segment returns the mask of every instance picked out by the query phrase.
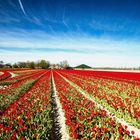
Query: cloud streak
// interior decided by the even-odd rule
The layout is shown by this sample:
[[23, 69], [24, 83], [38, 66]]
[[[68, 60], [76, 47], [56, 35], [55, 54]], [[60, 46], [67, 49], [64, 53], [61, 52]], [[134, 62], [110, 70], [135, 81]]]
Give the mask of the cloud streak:
[[138, 42], [133, 41], [129, 40], [121, 40], [119, 41], [112, 38], [104, 37], [106, 36], [100, 37], [95, 37], [84, 34], [72, 33], [67, 34], [63, 33], [59, 33], [49, 34], [46, 32], [39, 30], [28, 31], [26, 30], [22, 30], [16, 29], [18, 30], [8, 31], [4, 31], [0, 33], [0, 55], [2, 60], [9, 62], [11, 62], [11, 60], [16, 61], [30, 60], [37, 59], [42, 59], [40, 58], [48, 59], [53, 62], [61, 61], [66, 59], [71, 63], [69, 64], [76, 65], [81, 63], [86, 63], [92, 66], [96, 65], [97, 66], [119, 66], [117, 67], [124, 66], [139, 66], [138, 61], [136, 61], [140, 59], [140, 49], [139, 47], [140, 43]]
[[58, 52], [73, 53], [84, 53], [86, 52], [79, 49], [62, 48], [47, 48], [49, 47], [45, 48], [32, 48], [26, 47], [22, 48], [16, 47], [0, 47], [0, 51], [7, 52], [5, 51], [12, 52], [41, 52], [39, 53], [46, 52]]
[[26, 12], [25, 11], [22, 3], [21, 0], [18, 0], [20, 7], [24, 15], [27, 16]]
[[[26, 50], [26, 48], [34, 50], [40, 49], [40, 50], [49, 48], [55, 51], [58, 51], [54, 49], [58, 49], [60, 51], [71, 52], [73, 51], [81, 53], [109, 53], [114, 52], [116, 53], [121, 52], [125, 50], [125, 48], [122, 48], [121, 45], [125, 46], [125, 42], [121, 42], [121, 43], [114, 41], [110, 39], [101, 38], [97, 38], [80, 34], [73, 33], [69, 34], [62, 33], [58, 35], [59, 34], [53, 33], [55, 34], [49, 34], [45, 32], [39, 31], [34, 31], [30, 32], [22, 30], [21, 31], [9, 32], [0, 33], [0, 47], [11, 49], [10, 48], [15, 50], [15, 48], [19, 49], [21, 48]], [[7, 40], [9, 41], [4, 41]]]
[[139, 42], [128, 40], [115, 40], [112, 38], [111, 38], [104, 36], [100, 37], [96, 37], [88, 35], [83, 34], [79, 34], [75, 32], [67, 34], [63, 33], [56, 33], [50, 34], [46, 32], [39, 30], [35, 30], [31, 31], [23, 30], [3, 31], [2, 29], [2, 31], [0, 34], [0, 46], [3, 47], [13, 47], [13, 46], [17, 48], [42, 48], [55, 48], [70, 49], [85, 50], [86, 53], [87, 51], [91, 52], [91, 53], [96, 50], [101, 52], [102, 51], [107, 52], [114, 51], [114, 53], [117, 52], [137, 52], [139, 48]]

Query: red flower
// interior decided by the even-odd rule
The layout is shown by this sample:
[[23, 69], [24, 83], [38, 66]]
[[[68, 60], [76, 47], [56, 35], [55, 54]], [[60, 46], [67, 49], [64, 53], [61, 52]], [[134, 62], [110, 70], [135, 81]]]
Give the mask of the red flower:
[[77, 138], [78, 136], [76, 132], [73, 132], [74, 137]]
[[71, 122], [67, 119], [66, 121], [65, 121], [66, 126], [67, 125]]
[[37, 138], [38, 134], [36, 133], [35, 132], [34, 137]]
[[12, 134], [13, 135], [15, 136], [16, 135], [16, 131], [13, 131]]
[[126, 133], [129, 135], [130, 135], [130, 133], [127, 129]]
[[127, 129], [129, 127], [125, 125], [125, 129]]
[[122, 140], [122, 136], [119, 136], [119, 140]]
[[112, 129], [109, 131], [112, 133], [114, 133], [114, 130]]
[[121, 133], [122, 131], [122, 129], [120, 128], [118, 128], [118, 132]]
[[9, 133], [11, 129], [12, 128], [8, 127], [6, 129]]
[[92, 137], [93, 138], [96, 136], [93, 132]]
[[22, 137], [21, 135], [20, 140], [25, 140], [23, 135]]
[[133, 131], [131, 131], [131, 133], [133, 136], [135, 132]]
[[134, 140], [140, 140], [140, 138], [134, 138]]
[[23, 131], [22, 130], [19, 126], [17, 130], [19, 131], [17, 132], [19, 132]]
[[103, 133], [106, 132], [107, 129], [103, 127], [102, 126], [101, 130]]
[[104, 140], [108, 140], [108, 137], [104, 137]]
[[97, 126], [95, 124], [92, 128], [92, 132], [93, 131], [97, 129]]
[[70, 135], [71, 139], [73, 136], [72, 132]]

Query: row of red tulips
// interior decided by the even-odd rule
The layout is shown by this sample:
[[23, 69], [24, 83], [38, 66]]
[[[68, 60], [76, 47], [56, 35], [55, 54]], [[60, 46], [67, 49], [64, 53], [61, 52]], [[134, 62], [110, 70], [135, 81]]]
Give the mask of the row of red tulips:
[[21, 80], [18, 82], [12, 84], [7, 87], [3, 88], [0, 89], [0, 98], [2, 102], [1, 101], [0, 108], [0, 114], [2, 114], [4, 112], [5, 108], [6, 108], [15, 100], [30, 88], [36, 80], [38, 80], [41, 76], [45, 75], [40, 73], [38, 74], [37, 72], [37, 74], [22, 80]]
[[42, 74], [47, 71], [43, 70], [38, 70], [36, 71], [35, 71], [31, 73], [26, 74], [13, 77], [11, 77], [7, 79], [0, 81], [0, 85], [8, 85], [19, 81], [22, 80], [26, 79], [33, 76], [37, 76], [38, 74]]
[[130, 136], [130, 132], [133, 135], [135, 131], [129, 132], [127, 129], [127, 127], [123, 127], [120, 123], [118, 123], [114, 120], [108, 117], [105, 110], [102, 110], [96, 107], [95, 103], [91, 101], [86, 98], [74, 88], [59, 75], [55, 72], [54, 73], [54, 78], [60, 101], [62, 105], [63, 111], [65, 112], [66, 122], [67, 128], [71, 139], [80, 139], [85, 140], [92, 139], [101, 140], [99, 139], [106, 140], [112, 139], [110, 140], [119, 139], [119, 140], [126, 139], [131, 139], [133, 136]]
[[[17, 80], [18, 78], [18, 80], [24, 77], [32, 75], [37, 73], [38, 72], [40, 71], [38, 69], [37, 71], [33, 71], [30, 73], [25, 74], [21, 75], [17, 75], [13, 77], [7, 78], [9, 79], [3, 80], [6, 81]], [[16, 72], [16, 71], [15, 70], [15, 72]], [[13, 71], [13, 73], [14, 73], [14, 72]]]
[[0, 75], [0, 81], [5, 79], [11, 76], [11, 74], [7, 71], [4, 70], [0, 71], [1, 72], [3, 73]]
[[[15, 71], [11, 72], [14, 73], [15, 75], [19, 75], [32, 74], [34, 72], [40, 71], [38, 70], [40, 69], [32, 69], [30, 70], [26, 69], [28, 70]], [[41, 71], [41, 69], [39, 70]]]
[[[140, 103], [139, 105], [140, 99], [140, 95], [138, 94], [140, 91], [140, 86], [126, 83], [124, 83], [112, 80], [109, 80], [101, 78], [93, 78], [95, 77], [89, 78], [85, 74], [84, 76], [79, 74], [73, 74], [74, 72], [63, 71], [59, 71], [61, 74], [67, 78], [80, 87], [95, 100], [113, 113], [117, 116], [117, 117], [122, 118], [126, 121], [139, 128], [140, 128]], [[127, 86], [127, 89], [124, 87]]]
[[15, 71], [20, 71], [31, 70], [33, 69], [27, 68], [8, 68], [4, 69], [0, 69], [0, 71], [4, 70], [8, 71], [12, 71], [10, 72]]
[[85, 74], [86, 72], [86, 75], [91, 76], [97, 76], [106, 78], [110, 78], [116, 80], [129, 81], [127, 82], [132, 81], [136, 82], [134, 81], [139, 81], [140, 84], [140, 73], [138, 72], [131, 72], [117, 71], [106, 71], [92, 70], [81, 70], [83, 71], [79, 70], [76, 70], [77, 72], [81, 74]]
[[50, 117], [51, 108], [50, 101], [50, 72], [47, 72], [46, 74], [39, 78], [39, 80], [35, 82], [35, 84], [31, 87], [29, 91], [26, 92], [16, 100], [14, 100], [12, 104], [8, 106], [4, 113], [0, 118], [1, 119], [0, 124], [0, 138], [3, 140], [11, 140], [18, 139], [22, 140], [27, 139], [49, 139], [52, 125], [52, 120]]

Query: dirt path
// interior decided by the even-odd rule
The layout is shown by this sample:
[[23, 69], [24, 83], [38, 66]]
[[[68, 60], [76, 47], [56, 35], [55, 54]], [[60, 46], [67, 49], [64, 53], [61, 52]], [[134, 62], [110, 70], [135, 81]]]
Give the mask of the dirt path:
[[17, 76], [17, 74], [10, 72], [9, 73], [11, 74], [11, 78]]
[[4, 74], [2, 73], [4, 72], [0, 72], [0, 75]]
[[69, 140], [69, 136], [66, 129], [65, 121], [64, 112], [63, 112], [61, 104], [58, 97], [55, 84], [53, 76], [53, 72], [52, 74], [52, 80], [54, 95], [53, 93], [54, 102], [56, 102], [56, 107], [58, 115], [56, 119], [57, 123], [59, 124], [61, 136], [61, 140]]
[[101, 109], [106, 111], [108, 116], [111, 118], [115, 118], [115, 119], [119, 124], [120, 122], [123, 126], [127, 126], [127, 130], [130, 132], [133, 131], [136, 133], [132, 136], [139, 137], [140, 137], [140, 129], [136, 128], [137, 127], [132, 126], [128, 123], [122, 119], [118, 118], [114, 115], [112, 115], [112, 113], [106, 109], [101, 105], [99, 104], [95, 101], [87, 94], [83, 91], [83, 89], [77, 86], [77, 85], [66, 78], [59, 73], [58, 73], [60, 76], [72, 86], [79, 92], [85, 96], [85, 98], [86, 98], [91, 101], [95, 103], [97, 107]]

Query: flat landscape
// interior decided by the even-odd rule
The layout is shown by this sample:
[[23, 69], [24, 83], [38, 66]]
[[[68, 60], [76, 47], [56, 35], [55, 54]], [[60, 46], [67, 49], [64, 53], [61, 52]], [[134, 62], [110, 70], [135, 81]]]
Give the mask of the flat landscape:
[[50, 69], [46, 70], [40, 69], [17, 68], [17, 69], [0, 69], [0, 121], [0, 137], [2, 140], [25, 139], [48, 139], [57, 140], [61, 139], [66, 140], [70, 139], [93, 140], [139, 140], [140, 138], [140, 73], [138, 72], [111, 71], [93, 70], [62, 70]]
[[0, 0], [0, 140], [140, 140], [140, 0]]

